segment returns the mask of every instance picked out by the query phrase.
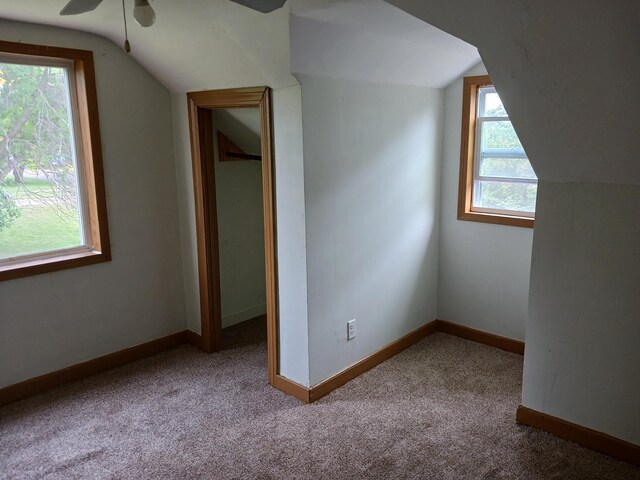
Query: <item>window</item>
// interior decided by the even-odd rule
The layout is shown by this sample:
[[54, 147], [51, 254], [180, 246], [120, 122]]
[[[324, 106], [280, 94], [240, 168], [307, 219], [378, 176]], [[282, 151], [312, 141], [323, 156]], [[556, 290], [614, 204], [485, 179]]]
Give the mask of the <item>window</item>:
[[533, 227], [537, 186], [537, 178], [490, 78], [486, 75], [464, 78], [460, 184], [458, 212], [458, 219], [527, 227]]
[[110, 254], [95, 84], [92, 53], [87, 51], [5, 42], [0, 40], [0, 280], [4, 280], [110, 260]]

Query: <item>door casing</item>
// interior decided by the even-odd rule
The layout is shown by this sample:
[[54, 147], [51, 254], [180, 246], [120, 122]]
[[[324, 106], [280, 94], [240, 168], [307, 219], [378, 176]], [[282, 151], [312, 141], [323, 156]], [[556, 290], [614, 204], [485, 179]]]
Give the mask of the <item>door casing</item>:
[[274, 191], [273, 138], [271, 112], [271, 90], [268, 86], [191, 92], [187, 94], [194, 187], [198, 268], [201, 320], [201, 348], [208, 353], [219, 351], [222, 346], [222, 330], [218, 236], [215, 181], [212, 109], [259, 108], [261, 120], [261, 142], [266, 288], [268, 380], [273, 385], [278, 373], [278, 304], [275, 212]]

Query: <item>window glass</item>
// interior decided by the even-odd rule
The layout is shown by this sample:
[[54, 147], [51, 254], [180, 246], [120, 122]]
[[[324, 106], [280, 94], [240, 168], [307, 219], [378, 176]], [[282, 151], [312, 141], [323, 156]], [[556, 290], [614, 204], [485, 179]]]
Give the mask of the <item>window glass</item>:
[[499, 210], [503, 210], [507, 212], [527, 213], [535, 211], [535, 205], [537, 189], [537, 184], [524, 183], [486, 181], [477, 181], [475, 187], [474, 195], [478, 195], [474, 200], [474, 206], [482, 209]]
[[502, 150], [516, 150], [525, 156], [524, 150], [510, 121], [507, 119], [494, 121], [490, 120], [479, 119], [479, 124], [481, 127], [480, 135], [482, 151], [491, 150], [501, 151]]
[[75, 138], [70, 78], [68, 72], [69, 66], [60, 61], [41, 65], [7, 61], [0, 61], [0, 262], [10, 261], [16, 257], [72, 249], [88, 249], [90, 239], [83, 229], [82, 197]]
[[0, 40], [0, 281], [111, 261], [108, 227], [93, 55], [92, 51], [4, 41]]
[[477, 113], [478, 117], [506, 117], [508, 116], [500, 98], [499, 97], [494, 87], [480, 87], [478, 94], [478, 111]]
[[537, 178], [501, 100], [493, 86], [478, 87], [478, 97], [476, 127], [476, 141], [472, 206], [472, 210], [522, 214], [532, 216], [535, 210], [535, 202], [537, 191]]
[[522, 227], [533, 227], [537, 190], [537, 177], [513, 126], [503, 103], [488, 75], [465, 77], [463, 83], [463, 100], [458, 207], [457, 219]]
[[510, 178], [527, 179], [536, 180], [535, 173], [532, 168], [530, 163], [527, 158], [517, 157], [510, 158], [508, 157], [494, 157], [486, 156], [481, 159], [479, 178], [485, 178], [489, 177]]

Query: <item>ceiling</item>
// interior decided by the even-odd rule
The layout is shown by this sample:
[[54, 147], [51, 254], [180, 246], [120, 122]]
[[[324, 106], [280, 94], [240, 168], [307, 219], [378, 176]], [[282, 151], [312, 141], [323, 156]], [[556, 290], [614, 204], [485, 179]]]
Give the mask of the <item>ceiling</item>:
[[291, 20], [291, 55], [293, 72], [349, 79], [443, 88], [481, 60], [475, 47], [416, 18], [381, 0], [350, 0], [319, 3], [296, 8]]
[[[183, 2], [172, 0], [151, 0], [156, 14], [156, 24], [149, 28], [141, 28], [132, 19], [133, 0], [126, 0], [131, 56], [173, 92], [215, 88], [267, 85], [277, 88], [298, 84], [292, 73], [290, 50], [290, 13], [292, 21], [293, 63], [295, 72], [327, 75], [336, 77], [443, 87], [479, 60], [477, 49], [423, 22], [380, 0], [289, 0], [283, 8], [267, 14], [260, 13], [227, 0], [190, 0]], [[96, 10], [77, 16], [60, 16], [59, 12], [68, 0], [3, 0], [0, 4], [0, 17], [8, 19], [75, 29], [101, 35], [122, 46], [124, 38], [121, 0], [105, 0]]]
[[[289, 86], [297, 82], [290, 72], [289, 56], [288, 7], [266, 14], [260, 13], [227, 0], [152, 0], [151, 4], [156, 12], [156, 23], [150, 28], [139, 27], [132, 18], [133, 0], [126, 0], [129, 34], [132, 49], [131, 56], [135, 59], [171, 90], [181, 92], [192, 90], [268, 84], [275, 87]], [[63, 17], [58, 14], [68, 0], [1, 0], [0, 5], [0, 17], [8, 19], [76, 29], [104, 36], [120, 46], [124, 39], [121, 0], [105, 0], [96, 10], [80, 15]]]

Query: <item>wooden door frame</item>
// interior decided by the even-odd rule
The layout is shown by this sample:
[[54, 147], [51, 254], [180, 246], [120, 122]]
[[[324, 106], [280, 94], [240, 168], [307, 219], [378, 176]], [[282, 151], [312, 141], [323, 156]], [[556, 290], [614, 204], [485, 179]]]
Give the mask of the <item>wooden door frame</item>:
[[274, 384], [278, 371], [277, 274], [273, 155], [272, 148], [271, 90], [268, 86], [233, 89], [200, 91], [187, 93], [195, 202], [196, 229], [201, 319], [201, 348], [208, 353], [219, 351], [222, 345], [222, 323], [220, 301], [220, 281], [213, 138], [212, 109], [237, 108], [259, 108], [261, 119], [261, 140], [266, 284], [268, 382]]

